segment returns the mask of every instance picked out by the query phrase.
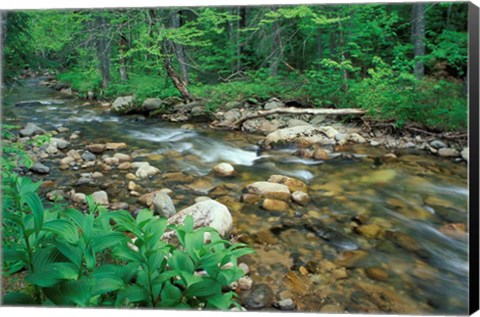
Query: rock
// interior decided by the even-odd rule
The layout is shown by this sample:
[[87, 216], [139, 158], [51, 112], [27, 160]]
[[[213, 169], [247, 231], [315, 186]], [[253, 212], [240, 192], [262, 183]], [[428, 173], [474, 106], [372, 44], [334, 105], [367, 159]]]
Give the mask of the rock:
[[56, 129], [59, 133], [61, 133], [69, 131], [69, 129], [65, 127], [61, 126]]
[[138, 178], [132, 173], [127, 173], [125, 177], [126, 177], [126, 179], [130, 180], [134, 180]]
[[261, 181], [262, 182], [257, 182], [247, 185], [246, 189], [250, 193], [255, 194], [259, 196], [274, 199], [279, 199], [287, 202], [290, 198], [290, 191], [287, 185], [280, 184], [271, 182], [267, 182]]
[[372, 172], [367, 175], [366, 175], [361, 178], [361, 182], [365, 183], [369, 183], [386, 184], [392, 181], [396, 177], [397, 173], [395, 170], [391, 169], [387, 169], [385, 170], [377, 170]]
[[120, 170], [127, 170], [131, 168], [131, 163], [129, 162], [124, 162], [120, 164], [119, 164], [117, 168]]
[[234, 168], [231, 164], [227, 163], [219, 163], [221, 164], [217, 164], [213, 169], [214, 173], [219, 176], [224, 177], [231, 177], [235, 175], [236, 173]]
[[328, 160], [329, 158], [329, 157], [328, 153], [324, 150], [320, 148], [317, 148], [313, 153], [312, 157], [316, 160]]
[[71, 163], [75, 161], [71, 156], [67, 156], [65, 157], [60, 160], [60, 164], [63, 165], [67, 165], [67, 167]]
[[239, 109], [232, 109], [228, 111], [226, 111], [223, 115], [223, 122], [230, 124], [233, 123], [242, 117], [242, 114]]
[[207, 227], [211, 227], [217, 230], [222, 237], [227, 238], [231, 233], [233, 222], [230, 212], [226, 206], [214, 200], [207, 200], [195, 204], [177, 213], [168, 219], [168, 224], [183, 224], [184, 221], [187, 215], [191, 215], [194, 221], [194, 228]]
[[366, 141], [366, 139], [357, 133], [353, 133], [349, 135], [347, 140], [356, 143], [365, 143]]
[[309, 121], [311, 125], [318, 126], [319, 126], [326, 120], [326, 116], [324, 115], [313, 115], [312, 119]]
[[307, 205], [309, 203], [310, 199], [309, 195], [302, 191], [294, 191], [291, 196], [293, 201], [303, 206]]
[[366, 251], [360, 250], [355, 250], [351, 251], [346, 251], [342, 252], [335, 262], [338, 266], [349, 268], [355, 267], [359, 262], [365, 258], [368, 254]]
[[101, 173], [96, 171], [97, 172], [95, 172], [92, 174], [92, 178], [96, 179], [104, 177], [105, 176]]
[[132, 96], [122, 96], [124, 97], [120, 97], [116, 98], [112, 105], [111, 110], [112, 112], [120, 114], [125, 114], [133, 110], [134, 106], [135, 106], [134, 101], [134, 97]]
[[149, 165], [145, 166], [142, 166], [136, 170], [135, 175], [141, 179], [147, 178], [150, 176], [152, 176], [160, 172], [161, 171], [157, 168]]
[[253, 282], [251, 278], [247, 276], [243, 276], [245, 277], [241, 277], [237, 282], [238, 284], [238, 288], [241, 290], [249, 290], [252, 288]]
[[151, 165], [147, 162], [133, 162], [131, 165], [132, 168], [137, 169], [144, 166], [149, 166]]
[[469, 149], [470, 148], [466, 147], [461, 151], [461, 156], [464, 160], [468, 162], [469, 160]]
[[439, 140], [434, 140], [430, 142], [430, 146], [431, 146], [436, 149], [446, 148], [448, 146], [445, 143]]
[[397, 231], [386, 231], [386, 237], [392, 242], [408, 251], [417, 253], [419, 255], [423, 257], [427, 257], [428, 255], [427, 251], [422, 247], [420, 243], [418, 243], [415, 239], [408, 235], [404, 233]]
[[383, 155], [381, 159], [382, 161], [386, 163], [390, 163], [398, 161], [398, 157], [393, 153], [388, 153], [384, 155]]
[[364, 224], [366, 225], [361, 225], [356, 228], [355, 231], [369, 239], [374, 239], [378, 237], [382, 232], [382, 230], [380, 226], [376, 224]]
[[138, 187], [137, 186], [133, 181], [129, 181], [128, 184], [127, 188], [128, 188], [129, 191], [136, 191], [134, 190]]
[[66, 140], [58, 138], [51, 138], [50, 143], [52, 145], [56, 147], [57, 149], [62, 150], [67, 148], [70, 144], [70, 142], [66, 141]]
[[337, 133], [334, 137], [337, 142], [342, 142], [347, 140], [348, 136], [347, 134], [343, 133]]
[[367, 275], [370, 279], [381, 281], [388, 281], [389, 277], [388, 273], [382, 269], [377, 267], [371, 267], [373, 268], [369, 268], [365, 271]]
[[128, 210], [129, 206], [128, 203], [122, 202], [111, 203], [110, 208], [112, 210]]
[[82, 159], [82, 158], [78, 152], [79, 151], [73, 150], [71, 150], [67, 152], [68, 157], [69, 156], [76, 161], [81, 161]]
[[195, 203], [197, 203], [208, 200], [211, 200], [211, 198], [207, 196], [198, 196], [200, 197], [196, 197], [194, 200]]
[[127, 162], [131, 161], [132, 160], [131, 156], [126, 154], [120, 153], [115, 153], [113, 156], [113, 157], [118, 159], [120, 163]]
[[36, 135], [40, 135], [46, 133], [46, 131], [40, 128], [36, 125], [32, 123], [27, 123], [25, 127], [23, 129], [19, 130], [19, 133], [21, 137], [30, 137]]
[[106, 150], [114, 150], [114, 151], [128, 147], [126, 143], [106, 143], [105, 146], [106, 146]]
[[106, 192], [104, 191], [97, 191], [92, 194], [92, 197], [95, 203], [102, 205], [107, 206], [109, 205], [108, 196]]
[[72, 201], [76, 203], [86, 203], [86, 195], [82, 193], [74, 193], [74, 195], [72, 197]]
[[88, 176], [83, 176], [78, 179], [75, 184], [76, 186], [87, 185], [91, 185], [95, 184], [94, 180], [92, 179], [91, 175], [86, 175]]
[[[324, 145], [333, 144], [336, 142], [329, 137], [333, 132], [331, 127], [314, 127], [310, 125], [301, 125], [303, 126], [298, 126], [279, 129], [267, 135], [265, 139], [265, 146], [283, 146], [294, 145], [303, 147], [307, 147], [313, 144], [319, 144]], [[335, 132], [332, 137], [336, 134]]]
[[456, 150], [452, 148], [440, 148], [438, 151], [438, 155], [442, 157], [450, 158], [452, 157], [456, 157], [460, 156], [460, 153]]
[[269, 211], [277, 211], [284, 212], [288, 211], [289, 207], [289, 205], [285, 202], [280, 200], [272, 199], [271, 199], [268, 198], [263, 201], [262, 208]]
[[264, 109], [267, 110], [271, 110], [279, 108], [281, 108], [285, 107], [285, 104], [282, 102], [274, 98], [272, 98], [264, 105]]
[[295, 305], [292, 299], [291, 298], [287, 298], [287, 299], [280, 300], [280, 301], [274, 304], [274, 306], [279, 308], [281, 310], [293, 310], [295, 307]]
[[95, 154], [94, 154], [89, 151], [84, 151], [81, 156], [82, 159], [86, 161], [95, 161], [96, 159], [96, 158]]
[[41, 163], [37, 162], [39, 163], [36, 163], [29, 169], [33, 172], [40, 174], [48, 174], [50, 172], [50, 168], [46, 166]]
[[172, 200], [171, 199], [168, 195], [162, 192], [154, 193], [154, 197], [152, 203], [152, 208], [155, 213], [163, 217], [167, 217], [167, 218], [172, 216], [175, 215], [176, 211], [175, 207]]
[[370, 146], [375, 147], [379, 146], [380, 144], [380, 142], [373, 140], [371, 141], [370, 142]]
[[289, 119], [287, 123], [287, 126], [290, 127], [300, 126], [305, 125], [309, 125], [309, 123], [305, 121], [297, 119]]
[[259, 284], [254, 287], [243, 302], [244, 306], [248, 309], [260, 309], [265, 307], [269, 307], [273, 301], [273, 292], [269, 286], [265, 284]]
[[104, 144], [91, 144], [86, 146], [87, 150], [91, 152], [92, 153], [99, 154], [103, 153], [106, 149], [106, 145]]
[[157, 98], [146, 98], [142, 104], [143, 111], [144, 110], [148, 112], [156, 110], [162, 108], [163, 104], [163, 102], [161, 99]]
[[444, 225], [438, 229], [440, 232], [452, 238], [459, 239], [466, 238], [467, 234], [466, 225], [462, 223], [452, 223]]
[[54, 190], [50, 192], [49, 191], [46, 195], [46, 198], [50, 201], [55, 201], [63, 199], [64, 195], [65, 197], [65, 192], [62, 190]]
[[54, 145], [49, 145], [45, 150], [46, 153], [50, 154], [54, 154], [59, 152], [58, 148]]
[[339, 268], [334, 269], [332, 272], [331, 272], [335, 279], [337, 280], [341, 279], [345, 279], [349, 277], [348, 276], [346, 269], [343, 267]]
[[105, 156], [107, 157], [103, 157], [102, 159], [105, 163], [106, 164], [110, 166], [113, 165], [117, 165], [119, 164], [119, 160], [117, 158], [111, 157]]
[[242, 262], [243, 263], [239, 263], [238, 266], [239, 268], [243, 270], [245, 274], [248, 274], [250, 272], [249, 267], [247, 264]]
[[282, 184], [288, 186], [289, 190], [292, 192], [298, 191], [302, 191], [306, 193], [308, 191], [307, 186], [303, 181], [293, 178], [281, 175], [271, 175], [269, 179], [268, 180], [269, 182]]
[[246, 194], [242, 195], [242, 201], [251, 204], [255, 204], [260, 201], [260, 196], [253, 194]]
[[79, 138], [79, 135], [75, 133], [72, 133], [69, 138], [70, 140], [74, 140]]

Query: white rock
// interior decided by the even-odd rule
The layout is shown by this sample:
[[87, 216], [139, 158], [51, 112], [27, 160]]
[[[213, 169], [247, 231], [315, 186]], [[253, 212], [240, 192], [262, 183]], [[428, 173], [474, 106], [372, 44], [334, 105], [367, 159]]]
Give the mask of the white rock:
[[207, 227], [211, 227], [217, 230], [221, 236], [225, 238], [229, 236], [233, 226], [233, 222], [231, 214], [226, 206], [214, 200], [207, 200], [195, 204], [179, 212], [168, 219], [168, 224], [183, 224], [186, 216], [191, 215], [194, 222], [194, 228]]
[[141, 166], [140, 168], [138, 168], [135, 174], [138, 177], [142, 179], [156, 174], [160, 172], [161, 171], [157, 168], [149, 165], [145, 166]]
[[109, 205], [108, 196], [106, 192], [104, 191], [97, 191], [92, 194], [92, 197], [95, 203], [106, 206]]
[[217, 164], [213, 169], [214, 173], [217, 175], [224, 177], [231, 177], [235, 175], [235, 170], [233, 166], [231, 164], [227, 163], [219, 163], [221, 164]]
[[147, 162], [133, 162], [131, 166], [131, 167], [135, 169], [145, 166], [149, 166], [151, 165]]
[[469, 148], [467, 147], [465, 148], [461, 151], [461, 155], [464, 160], [468, 162], [469, 160]]
[[260, 181], [247, 185], [246, 189], [250, 193], [255, 194], [260, 196], [274, 199], [278, 199], [288, 201], [290, 197], [290, 191], [288, 186], [281, 184], [270, 182]]
[[152, 203], [152, 208], [155, 213], [159, 215], [167, 218], [173, 216], [176, 212], [176, 210], [172, 200], [171, 199], [168, 195], [162, 192], [158, 192], [153, 195], [155, 196], [154, 197]]
[[359, 143], [365, 143], [366, 141], [366, 139], [357, 133], [353, 133], [348, 136], [348, 140], [352, 142]]

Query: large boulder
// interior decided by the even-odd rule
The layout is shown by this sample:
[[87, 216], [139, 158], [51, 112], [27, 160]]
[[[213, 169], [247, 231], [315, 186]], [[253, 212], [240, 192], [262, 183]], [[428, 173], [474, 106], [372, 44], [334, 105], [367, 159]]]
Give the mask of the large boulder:
[[272, 98], [264, 105], [264, 109], [267, 110], [271, 110], [279, 108], [281, 108], [285, 107], [285, 104], [277, 99], [276, 98]]
[[36, 125], [33, 123], [27, 123], [25, 127], [19, 131], [20, 136], [23, 137], [29, 137], [46, 133], [46, 131], [40, 128]]
[[152, 208], [155, 213], [159, 215], [167, 218], [172, 216], [175, 215], [176, 211], [175, 207], [171, 198], [164, 192], [160, 191], [155, 193], [153, 199], [152, 204]]
[[281, 200], [285, 201], [289, 201], [290, 197], [290, 191], [288, 186], [286, 185], [270, 182], [260, 181], [247, 185], [246, 189], [248, 193], [254, 194], [262, 197]]
[[300, 125], [302, 126], [297, 126], [280, 129], [273, 132], [267, 135], [265, 141], [265, 146], [285, 146], [294, 145], [303, 147], [307, 147], [314, 144], [328, 145], [329, 144], [335, 144], [334, 136], [338, 131], [335, 132], [333, 128], [329, 127], [314, 127], [310, 125]]
[[199, 202], [179, 212], [168, 219], [168, 224], [182, 224], [188, 215], [192, 216], [194, 224], [194, 229], [202, 227], [211, 227], [217, 230], [222, 237], [227, 238], [230, 234], [233, 226], [233, 222], [231, 214], [226, 206], [214, 200], [204, 200], [206, 201]]
[[148, 112], [160, 109], [161, 107], [162, 109], [163, 104], [162, 100], [158, 98], [148, 98], [147, 100], [146, 98], [142, 104], [142, 108], [143, 110]]
[[112, 112], [120, 114], [125, 114], [132, 111], [133, 110], [135, 106], [134, 101], [134, 97], [132, 96], [124, 96], [122, 97], [118, 97], [113, 103], [111, 109]]

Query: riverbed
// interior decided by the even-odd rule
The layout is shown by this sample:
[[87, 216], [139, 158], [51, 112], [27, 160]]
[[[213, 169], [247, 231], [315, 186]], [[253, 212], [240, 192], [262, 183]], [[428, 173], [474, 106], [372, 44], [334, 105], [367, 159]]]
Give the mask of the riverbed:
[[[324, 161], [303, 159], [293, 155], [295, 149], [262, 150], [257, 144], [264, 137], [240, 132], [211, 130], [207, 124], [182, 125], [138, 116], [115, 116], [99, 104], [83, 105], [85, 101], [66, 96], [52, 89], [38, 85], [39, 79], [32, 79], [3, 92], [3, 120], [21, 125], [32, 122], [46, 130], [54, 130], [61, 126], [72, 132], [79, 131], [80, 139], [71, 141], [73, 147], [81, 148], [91, 143], [124, 142], [128, 148], [119, 150], [160, 169], [160, 174], [137, 182], [140, 194], [169, 187], [177, 211], [189, 206], [200, 196], [207, 196], [224, 204], [229, 208], [234, 221], [233, 238], [248, 243], [257, 253], [243, 259], [249, 266], [254, 289], [264, 292], [269, 303], [262, 310], [273, 310], [271, 303], [291, 298], [296, 310], [318, 312], [456, 314], [467, 314], [468, 292], [468, 233], [448, 234], [448, 226], [468, 227], [468, 196], [467, 163], [434, 156], [424, 151], [412, 149], [396, 150], [396, 160], [381, 160], [391, 150], [362, 144], [350, 144], [331, 152], [332, 159]], [[41, 178], [54, 184], [48, 189], [74, 190], [89, 194], [101, 188], [107, 192], [111, 203], [127, 203], [132, 212], [143, 207], [127, 188], [126, 171], [115, 169], [103, 171], [104, 179], [96, 185], [75, 186], [80, 174], [97, 171], [95, 166], [76, 170], [72, 169], [63, 171], [58, 168], [59, 155], [43, 159], [43, 163], [51, 168], [51, 172]], [[283, 175], [303, 181], [308, 187], [310, 202], [303, 206], [291, 202], [285, 211], [266, 211], [258, 202], [246, 201], [243, 191], [248, 184], [258, 181], [267, 181], [271, 175]], [[235, 167], [236, 177], [222, 178], [211, 174], [213, 166], [226, 161]], [[40, 105], [17, 107], [15, 102], [40, 99]], [[244, 301], [250, 300], [246, 291], [240, 293]]]

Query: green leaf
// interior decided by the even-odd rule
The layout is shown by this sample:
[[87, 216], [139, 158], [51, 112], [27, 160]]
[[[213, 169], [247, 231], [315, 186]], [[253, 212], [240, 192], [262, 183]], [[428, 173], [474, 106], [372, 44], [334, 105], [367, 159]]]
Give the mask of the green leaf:
[[3, 261], [22, 261], [26, 263], [27, 261], [27, 255], [23, 252], [19, 250], [14, 249], [4, 248], [3, 250], [2, 248], [3, 254]]
[[144, 223], [145, 222], [153, 218], [153, 211], [152, 211], [148, 209], [144, 209], [140, 211], [137, 216], [135, 222], [138, 226], [142, 227]]
[[89, 215], [85, 215], [83, 219], [83, 223], [81, 227], [83, 231], [85, 240], [88, 244], [89, 243], [92, 237], [93, 229], [94, 225], [95, 215], [93, 214], [87, 214]]
[[2, 298], [2, 305], [12, 306], [25, 305], [35, 305], [37, 304], [34, 299], [29, 295], [23, 293], [15, 292], [5, 294]]
[[86, 198], [86, 200], [88, 208], [90, 214], [94, 214], [97, 210], [98, 209], [98, 205], [95, 202], [92, 195], [87, 195]]
[[75, 280], [78, 276], [78, 269], [74, 264], [70, 263], [53, 263], [46, 267], [41, 270], [27, 276], [26, 280], [31, 283], [43, 287], [51, 287], [56, 285], [65, 280]]
[[92, 243], [89, 243], [84, 250], [84, 253], [86, 266], [88, 270], [92, 270], [95, 267], [96, 263], [96, 256]]
[[35, 232], [38, 236], [38, 234], [41, 229], [43, 224], [44, 212], [43, 205], [38, 195], [34, 192], [25, 192], [22, 198], [24, 202], [28, 205], [32, 212], [34, 217], [34, 224]]
[[129, 238], [123, 234], [118, 232], [110, 232], [112, 233], [105, 234], [99, 237], [96, 237], [92, 242], [94, 251], [98, 253], [117, 244], [119, 244], [126, 240], [130, 239]]
[[52, 263], [57, 262], [63, 262], [67, 260], [63, 254], [53, 246], [51, 246], [41, 249], [35, 251], [33, 255], [33, 264], [35, 271], [44, 269], [49, 267]]
[[234, 292], [229, 292], [227, 293], [209, 297], [207, 300], [207, 305], [208, 305], [214, 308], [222, 310], [229, 310], [234, 303], [233, 297], [236, 295]]
[[194, 270], [194, 265], [191, 259], [183, 252], [179, 250], [174, 250], [171, 257], [167, 260], [171, 268], [187, 272], [193, 272]]
[[194, 232], [187, 232], [185, 235], [185, 249], [189, 256], [193, 259], [195, 263], [199, 261], [200, 255], [200, 251], [204, 245], [204, 231], [202, 230], [198, 230]]
[[117, 248], [115, 248], [113, 252], [115, 256], [116, 256], [123, 260], [130, 261], [140, 262], [144, 262], [144, 257], [138, 252], [131, 249], [126, 245], [124, 245]]
[[182, 291], [177, 287], [173, 285], [169, 282], [166, 282], [160, 294], [161, 295], [161, 299], [160, 306], [167, 307], [171, 307], [180, 302], [180, 301], [182, 297]]
[[116, 291], [126, 286], [125, 284], [121, 277], [120, 277], [113, 272], [105, 272], [99, 273], [97, 272], [91, 275], [93, 276], [95, 282], [94, 287], [92, 293], [93, 296], [97, 295], [101, 295], [110, 292]]
[[119, 291], [117, 295], [117, 299], [115, 305], [116, 307], [120, 307], [128, 304], [129, 303], [145, 302], [148, 298], [148, 293], [145, 288], [135, 285], [131, 285], [124, 289]]
[[184, 230], [187, 234], [188, 233], [193, 231], [194, 223], [193, 217], [190, 215], [188, 215], [184, 220]]
[[209, 277], [205, 277], [200, 281], [192, 284], [188, 286], [186, 293], [187, 298], [188, 297], [207, 297], [213, 295], [215, 295], [221, 293], [221, 285], [214, 279]]
[[65, 242], [58, 240], [53, 242], [55, 243], [54, 244], [58, 251], [59, 251], [67, 258], [78, 267], [80, 267], [82, 260], [82, 253], [81, 249], [77, 246], [71, 245]]
[[84, 216], [81, 212], [75, 209], [71, 208], [66, 208], [68, 209], [64, 210], [65, 215], [71, 219], [76, 225], [77, 227], [81, 228], [83, 227], [84, 219], [83, 221]]
[[70, 243], [73, 244], [77, 243], [79, 239], [78, 232], [77, 228], [69, 220], [63, 219], [58, 219], [47, 222], [43, 225], [43, 229], [52, 233], [56, 234]]

